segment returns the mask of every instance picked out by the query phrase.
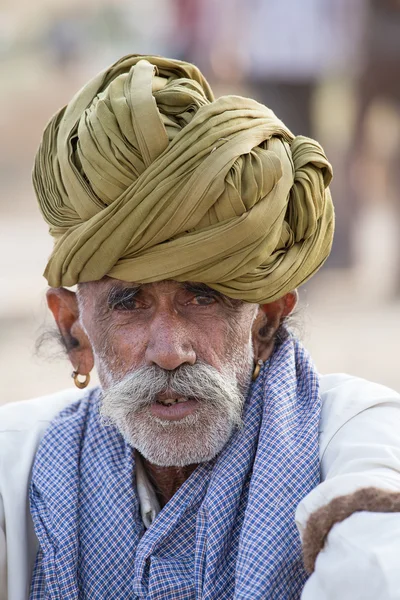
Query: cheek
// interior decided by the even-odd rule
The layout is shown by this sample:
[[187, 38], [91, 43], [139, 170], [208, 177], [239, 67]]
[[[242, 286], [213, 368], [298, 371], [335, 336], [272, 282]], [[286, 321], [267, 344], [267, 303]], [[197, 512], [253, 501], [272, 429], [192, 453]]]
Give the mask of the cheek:
[[241, 358], [248, 352], [253, 317], [246, 315], [230, 314], [219, 319], [213, 319], [208, 322], [203, 322], [197, 336], [197, 346], [196, 351], [199, 358], [217, 368], [223, 367], [226, 362], [237, 357]]
[[202, 319], [200, 323], [196, 324], [192, 329], [191, 338], [191, 344], [196, 353], [198, 359], [211, 365], [218, 368], [223, 362], [228, 346], [228, 330], [226, 321], [222, 319], [211, 318], [209, 319]]
[[114, 374], [123, 375], [127, 374], [133, 367], [142, 366], [146, 347], [146, 332], [143, 327], [132, 326], [132, 324], [117, 324], [116, 323], [99, 326], [93, 339], [93, 348], [96, 356], [106, 368]]
[[251, 330], [253, 319], [244, 317], [229, 323], [229, 330], [228, 335], [229, 343], [228, 347], [230, 351], [230, 356], [238, 355], [242, 355], [247, 352], [249, 347], [251, 344]]

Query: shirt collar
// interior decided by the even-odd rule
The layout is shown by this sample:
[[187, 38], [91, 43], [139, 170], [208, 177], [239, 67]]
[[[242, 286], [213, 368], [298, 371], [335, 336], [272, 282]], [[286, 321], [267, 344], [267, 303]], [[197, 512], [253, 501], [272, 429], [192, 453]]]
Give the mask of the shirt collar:
[[136, 472], [136, 485], [142, 519], [144, 525], [147, 530], [150, 527], [161, 510], [161, 508], [153, 486], [147, 477], [142, 459], [139, 453], [136, 450], [135, 454]]

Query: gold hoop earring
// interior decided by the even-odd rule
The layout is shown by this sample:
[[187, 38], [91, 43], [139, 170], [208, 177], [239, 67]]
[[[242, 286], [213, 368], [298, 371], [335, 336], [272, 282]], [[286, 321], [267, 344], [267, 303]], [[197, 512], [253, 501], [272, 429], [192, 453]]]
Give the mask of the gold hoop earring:
[[252, 375], [252, 379], [254, 382], [257, 378], [263, 365], [263, 361], [260, 359], [256, 361], [254, 370]]
[[90, 374], [86, 374], [84, 377], [86, 378], [82, 381], [80, 381], [79, 378], [80, 375], [78, 371], [74, 370], [71, 375], [74, 381], [75, 386], [80, 389], [83, 389], [87, 387], [90, 381]]

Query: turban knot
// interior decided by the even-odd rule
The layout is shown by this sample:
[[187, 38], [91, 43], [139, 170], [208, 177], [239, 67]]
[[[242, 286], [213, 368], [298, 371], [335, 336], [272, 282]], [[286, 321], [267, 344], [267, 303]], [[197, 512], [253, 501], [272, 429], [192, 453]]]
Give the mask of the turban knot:
[[210, 87], [198, 69], [189, 63], [152, 56], [131, 55], [122, 59], [90, 81], [48, 124], [36, 157], [33, 180], [40, 207], [56, 243], [44, 274], [51, 286], [71, 285], [108, 276], [123, 280], [144, 283], [167, 279], [202, 282], [231, 297], [258, 303], [273, 301], [307, 280], [324, 262], [330, 251], [333, 234], [333, 209], [328, 186], [332, 176], [331, 167], [320, 145], [309, 138], [293, 135], [271, 110], [253, 100], [236, 96], [224, 96], [214, 100]]

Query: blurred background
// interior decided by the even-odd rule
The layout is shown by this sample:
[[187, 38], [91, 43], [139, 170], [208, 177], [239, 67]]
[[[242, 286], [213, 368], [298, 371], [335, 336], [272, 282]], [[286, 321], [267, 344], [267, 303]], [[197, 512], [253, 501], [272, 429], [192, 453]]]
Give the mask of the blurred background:
[[218, 95], [229, 93], [252, 96], [270, 107], [297, 134], [309, 135], [321, 142], [334, 167], [335, 177], [332, 187], [337, 217], [336, 239], [330, 259], [312, 281], [301, 289], [301, 304], [297, 318], [299, 332], [321, 372], [344, 371], [379, 381], [400, 390], [399, 341], [400, 293], [400, 0], [135, 0], [2, 0], [0, 11], [0, 125], [2, 142], [0, 146], [0, 374], [2, 386], [0, 404], [48, 393], [70, 386], [71, 367], [65, 359], [56, 360], [52, 348], [35, 355], [35, 340], [50, 322], [44, 300], [46, 284], [42, 274], [52, 243], [37, 208], [31, 184], [33, 158], [46, 122], [90, 77], [126, 53], [159, 54], [192, 61], [202, 69]]

